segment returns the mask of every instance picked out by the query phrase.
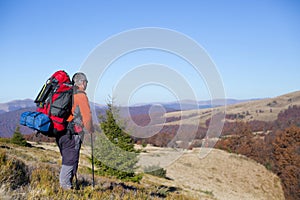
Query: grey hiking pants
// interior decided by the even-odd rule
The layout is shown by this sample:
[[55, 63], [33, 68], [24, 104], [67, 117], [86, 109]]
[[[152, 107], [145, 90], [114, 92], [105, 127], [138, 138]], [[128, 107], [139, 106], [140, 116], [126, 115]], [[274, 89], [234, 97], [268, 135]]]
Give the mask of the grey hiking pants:
[[56, 139], [57, 144], [60, 150], [60, 151], [62, 158], [62, 165], [60, 173], [59, 181], [62, 188], [65, 189], [69, 189], [73, 188], [73, 186], [72, 181], [77, 172], [78, 167], [80, 150], [81, 144], [81, 140], [79, 135], [74, 135], [66, 134]]

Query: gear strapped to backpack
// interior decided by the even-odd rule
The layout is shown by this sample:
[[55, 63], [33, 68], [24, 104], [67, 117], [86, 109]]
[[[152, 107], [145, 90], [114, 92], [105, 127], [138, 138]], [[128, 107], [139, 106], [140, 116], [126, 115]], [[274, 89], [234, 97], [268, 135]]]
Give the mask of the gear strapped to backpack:
[[72, 108], [73, 84], [70, 79], [69, 75], [63, 70], [59, 70], [54, 73], [45, 83], [34, 101], [37, 106], [36, 112], [26, 112], [22, 113], [20, 120], [20, 124], [27, 126], [45, 135], [50, 137], [54, 137], [66, 131], [68, 125], [67, 118], [70, 116]]

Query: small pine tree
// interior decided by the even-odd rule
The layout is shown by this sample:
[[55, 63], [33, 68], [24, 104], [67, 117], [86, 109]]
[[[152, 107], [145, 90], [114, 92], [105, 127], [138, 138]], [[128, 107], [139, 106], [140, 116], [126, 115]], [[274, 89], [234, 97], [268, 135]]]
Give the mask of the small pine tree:
[[18, 126], [17, 126], [13, 135], [11, 139], [11, 143], [16, 144], [22, 146], [28, 146], [28, 144], [24, 137], [23, 136], [20, 131], [20, 127]]
[[134, 141], [128, 134], [124, 132], [118, 124], [114, 116], [117, 113], [112, 103], [108, 103], [105, 117], [100, 117], [101, 121], [100, 125], [102, 132], [97, 138], [95, 142], [94, 154], [95, 160], [95, 165], [100, 169], [96, 172], [101, 175], [111, 175], [115, 176], [120, 179], [124, 180], [135, 181], [140, 181], [141, 176], [135, 174], [134, 170], [138, 161], [137, 155], [138, 156], [137, 152], [134, 148]]
[[108, 105], [108, 109], [106, 111], [106, 118], [102, 117], [101, 116], [102, 121], [100, 125], [103, 132], [109, 140], [123, 150], [129, 152], [135, 152], [133, 139], [126, 133], [125, 133], [117, 123], [115, 117], [118, 117], [116, 108], [114, 107], [112, 103], [110, 103], [106, 105]]

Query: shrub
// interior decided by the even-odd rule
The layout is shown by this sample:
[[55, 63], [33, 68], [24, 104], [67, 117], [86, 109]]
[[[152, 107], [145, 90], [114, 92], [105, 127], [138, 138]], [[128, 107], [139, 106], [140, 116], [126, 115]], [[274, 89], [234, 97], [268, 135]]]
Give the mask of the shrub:
[[0, 142], [5, 143], [11, 143], [11, 139], [9, 138], [0, 138]]
[[154, 165], [150, 166], [148, 166], [144, 168], [145, 173], [155, 176], [159, 177], [166, 178], [166, 170], [158, 166]]
[[1, 150], [0, 155], [0, 185], [4, 185], [5, 186], [9, 189], [13, 190], [17, 188], [27, 184], [29, 182], [28, 171], [28, 170], [25, 164], [21, 161], [17, 159], [7, 157], [5, 152]]

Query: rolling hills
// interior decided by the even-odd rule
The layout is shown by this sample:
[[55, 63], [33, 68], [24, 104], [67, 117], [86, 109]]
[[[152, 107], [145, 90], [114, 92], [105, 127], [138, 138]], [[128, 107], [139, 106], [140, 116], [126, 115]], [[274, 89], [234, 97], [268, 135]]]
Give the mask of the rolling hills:
[[[156, 130], [160, 127], [161, 131], [165, 131], [164, 128], [176, 131], [174, 127], [182, 125], [189, 126], [199, 126], [205, 128], [213, 113], [217, 113], [219, 111], [226, 111], [226, 115], [225, 118], [226, 122], [233, 122], [237, 120], [247, 122], [254, 121], [271, 122], [277, 119], [278, 114], [282, 111], [294, 105], [300, 105], [300, 91], [298, 91], [272, 98], [245, 100], [237, 100], [229, 99], [225, 101], [230, 104], [225, 107], [221, 105], [212, 108], [208, 101], [201, 101], [196, 106], [194, 102], [185, 101], [182, 105], [178, 102], [165, 103], [160, 105], [156, 104], [152, 104], [138, 105], [130, 107], [120, 107], [120, 116], [129, 122], [127, 126], [135, 128], [140, 132], [143, 132], [142, 135], [147, 137], [151, 136], [151, 131]], [[0, 104], [0, 108], [11, 107], [11, 111], [0, 113], [0, 137], [11, 137], [16, 127], [19, 123], [20, 114], [25, 111], [31, 110], [35, 110], [35, 107], [32, 107], [32, 103], [28, 99], [23, 101], [15, 101], [4, 104]], [[92, 109], [94, 121], [98, 127], [98, 114], [104, 114], [105, 106], [95, 105], [95, 110]], [[29, 134], [34, 132], [30, 129], [21, 125], [21, 132], [24, 134]], [[183, 110], [177, 110], [181, 108]]]
[[[11, 137], [16, 127], [19, 123], [19, 119], [22, 112], [29, 111], [35, 111], [36, 108], [35, 105], [31, 99], [26, 99], [24, 100], [16, 100], [5, 103], [0, 103], [0, 137]], [[140, 118], [140, 116], [149, 114], [149, 109], [150, 109], [158, 105], [162, 107], [158, 112], [172, 112], [182, 110], [202, 109], [211, 107], [211, 101], [201, 101], [197, 102], [191, 101], [184, 101], [182, 102], [156, 103], [150, 104], [145, 104], [133, 105], [129, 107], [120, 106], [120, 115], [125, 118], [131, 117]], [[99, 114], [104, 114], [105, 112], [106, 106], [91, 102], [90, 101], [90, 106], [92, 110], [93, 117], [93, 121], [97, 124]], [[21, 132], [24, 134], [29, 134], [33, 132], [32, 130], [26, 127], [21, 126]], [[225, 101], [229, 104], [233, 104], [249, 100], [237, 100], [229, 99]], [[129, 109], [129, 113], [127, 112]]]
[[[277, 117], [280, 112], [286, 109], [291, 106], [296, 105], [300, 105], [300, 91], [298, 91], [272, 98], [263, 99], [244, 102], [230, 105], [226, 106], [226, 115], [236, 115], [235, 119], [236, 118], [242, 121], [251, 121], [255, 120], [262, 121], [274, 121]], [[199, 123], [204, 126], [206, 121], [211, 117], [212, 110], [218, 110], [218, 107], [215, 108], [210, 108], [198, 110], [190, 110], [174, 112], [166, 113], [164, 117], [166, 118], [170, 118], [172, 117], [180, 120], [168, 122], [164, 125], [170, 125], [187, 124], [194, 125]]]

